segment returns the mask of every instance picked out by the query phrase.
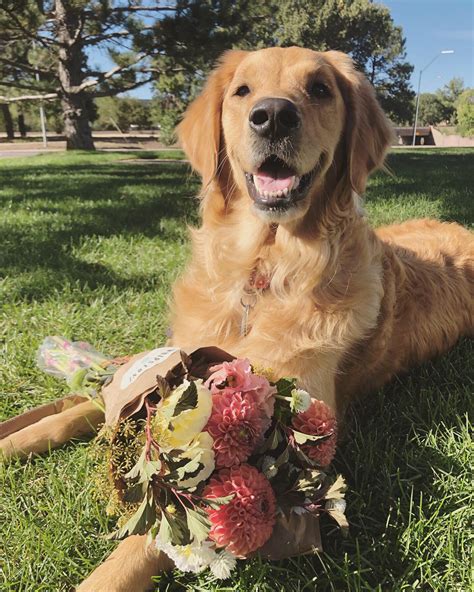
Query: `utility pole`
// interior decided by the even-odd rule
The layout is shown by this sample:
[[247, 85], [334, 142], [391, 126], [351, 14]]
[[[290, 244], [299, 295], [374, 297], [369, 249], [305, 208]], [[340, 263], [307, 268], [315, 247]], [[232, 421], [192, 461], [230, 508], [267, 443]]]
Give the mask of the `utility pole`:
[[419, 110], [420, 94], [422, 73], [439, 57], [443, 54], [453, 54], [455, 50], [443, 50], [436, 54], [435, 56], [424, 68], [420, 70], [419, 76], [417, 96], [416, 102], [415, 115], [414, 125], [413, 132], [412, 146], [415, 146], [418, 117]]

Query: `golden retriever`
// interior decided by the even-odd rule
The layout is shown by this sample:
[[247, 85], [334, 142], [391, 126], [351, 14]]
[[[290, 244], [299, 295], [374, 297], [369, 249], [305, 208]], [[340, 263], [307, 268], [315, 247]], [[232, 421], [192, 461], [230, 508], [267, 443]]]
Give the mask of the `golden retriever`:
[[[257, 52], [229, 51], [209, 78], [201, 95], [190, 105], [177, 132], [192, 165], [202, 176], [202, 226], [193, 232], [193, 253], [188, 269], [174, 287], [173, 344], [194, 347], [213, 344], [273, 370], [279, 374], [296, 376], [309, 393], [330, 403], [341, 416], [349, 399], [359, 392], [372, 391], [398, 373], [450, 348], [460, 336], [474, 334], [474, 237], [459, 225], [423, 220], [372, 230], [364, 215], [360, 200], [370, 173], [381, 166], [392, 139], [392, 128], [377, 102], [373, 89], [347, 56], [337, 52], [319, 52], [293, 47], [264, 49]], [[170, 566], [166, 558], [145, 545], [144, 537], [130, 537], [78, 588], [78, 592], [146, 590], [152, 574]], [[57, 431], [51, 423], [35, 440], [53, 440]], [[27, 449], [31, 433], [16, 442]], [[63, 429], [54, 443], [67, 439]]]
[[[461, 335], [474, 333], [474, 236], [461, 226], [429, 220], [414, 221], [373, 231], [363, 214], [359, 196], [364, 192], [369, 173], [381, 166], [392, 139], [392, 128], [377, 102], [373, 88], [345, 54], [330, 51], [324, 53], [293, 47], [267, 49], [255, 52], [234, 51], [226, 53], [201, 94], [189, 107], [179, 128], [180, 141], [194, 168], [203, 176], [201, 228], [193, 232], [193, 253], [190, 265], [174, 289], [173, 343], [197, 346], [211, 343], [286, 375], [295, 375], [311, 394], [330, 403], [341, 415], [348, 399], [357, 393], [376, 389], [398, 373], [450, 348]], [[264, 290], [252, 284], [255, 276], [263, 278]], [[243, 336], [241, 329], [243, 314], [246, 327]]]

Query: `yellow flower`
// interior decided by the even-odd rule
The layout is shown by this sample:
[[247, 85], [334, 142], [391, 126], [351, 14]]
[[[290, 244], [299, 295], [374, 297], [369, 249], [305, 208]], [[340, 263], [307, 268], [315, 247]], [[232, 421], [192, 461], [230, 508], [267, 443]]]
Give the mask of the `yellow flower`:
[[212, 396], [210, 390], [204, 386], [202, 380], [194, 381], [197, 391], [197, 403], [195, 408], [185, 410], [174, 416], [175, 409], [183, 394], [191, 383], [186, 380], [165, 399], [161, 402], [153, 419], [153, 435], [162, 450], [181, 449], [187, 448], [190, 442], [200, 433], [207, 423], [212, 411]]
[[174, 460], [188, 459], [192, 469], [191, 473], [195, 472], [194, 466], [198, 463], [203, 466], [197, 474], [187, 478], [186, 475], [178, 482], [179, 487], [188, 489], [196, 487], [200, 483], [208, 478], [215, 469], [215, 456], [212, 448], [213, 444], [213, 438], [208, 432], [201, 432], [190, 444], [186, 450]]

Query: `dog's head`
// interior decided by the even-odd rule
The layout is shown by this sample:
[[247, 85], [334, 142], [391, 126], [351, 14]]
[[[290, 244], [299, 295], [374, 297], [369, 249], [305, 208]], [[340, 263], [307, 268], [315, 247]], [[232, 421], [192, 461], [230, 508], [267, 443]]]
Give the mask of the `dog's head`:
[[202, 176], [205, 187], [225, 174], [227, 191], [246, 199], [255, 213], [271, 222], [285, 222], [303, 217], [316, 199], [329, 171], [337, 171], [338, 179], [359, 194], [364, 191], [368, 175], [382, 164], [392, 137], [391, 127], [377, 102], [372, 87], [361, 73], [357, 72], [350, 57], [338, 52], [316, 52], [296, 47], [266, 49], [254, 52], [232, 51], [225, 53], [218, 67], [212, 72], [202, 93], [189, 107], [178, 129], [179, 137], [192, 165]]

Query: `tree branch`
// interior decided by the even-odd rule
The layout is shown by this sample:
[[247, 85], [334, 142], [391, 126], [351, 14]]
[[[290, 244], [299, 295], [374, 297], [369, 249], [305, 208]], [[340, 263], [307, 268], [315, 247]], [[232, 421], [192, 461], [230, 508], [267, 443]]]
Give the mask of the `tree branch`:
[[117, 37], [126, 37], [132, 34], [126, 30], [116, 31], [117, 32], [98, 34], [94, 35], [90, 35], [83, 37], [82, 41], [84, 45], [93, 45], [102, 41], [116, 38]]
[[107, 91], [99, 91], [91, 93], [93, 98], [97, 98], [110, 96], [114, 96], [121, 93], [129, 91], [151, 82], [156, 78], [152, 76], [147, 79], [136, 82], [133, 84], [128, 86], [115, 89], [111, 89]]
[[57, 92], [53, 93], [49, 93], [41, 95], [26, 95], [15, 97], [7, 97], [0, 94], [0, 102], [11, 103], [25, 101], [40, 100], [45, 101], [57, 99], [59, 96]]
[[47, 48], [52, 44], [57, 44], [53, 39], [49, 38], [45, 38], [38, 34], [32, 33], [28, 28], [23, 25], [14, 12], [2, 6], [2, 9], [9, 17], [15, 24], [17, 29], [21, 31], [27, 37], [33, 40], [37, 41]]
[[96, 86], [101, 83], [106, 81], [114, 76], [119, 73], [129, 69], [149, 55], [144, 53], [137, 55], [136, 59], [131, 63], [126, 65], [120, 66], [116, 66], [107, 72], [100, 75], [93, 79], [86, 80], [78, 86], [74, 86], [69, 89], [69, 92], [76, 94], [89, 88]]
[[17, 70], [25, 70], [29, 72], [42, 74], [46, 76], [54, 75], [54, 70], [46, 70], [35, 67], [25, 63], [20, 63], [0, 56], [0, 62], [7, 64], [11, 66]]
[[44, 89], [41, 88], [37, 85], [20, 82], [12, 81], [7, 81], [1, 80], [0, 83], [0, 87], [17, 88], [24, 90], [31, 90], [39, 92], [40, 92]]

